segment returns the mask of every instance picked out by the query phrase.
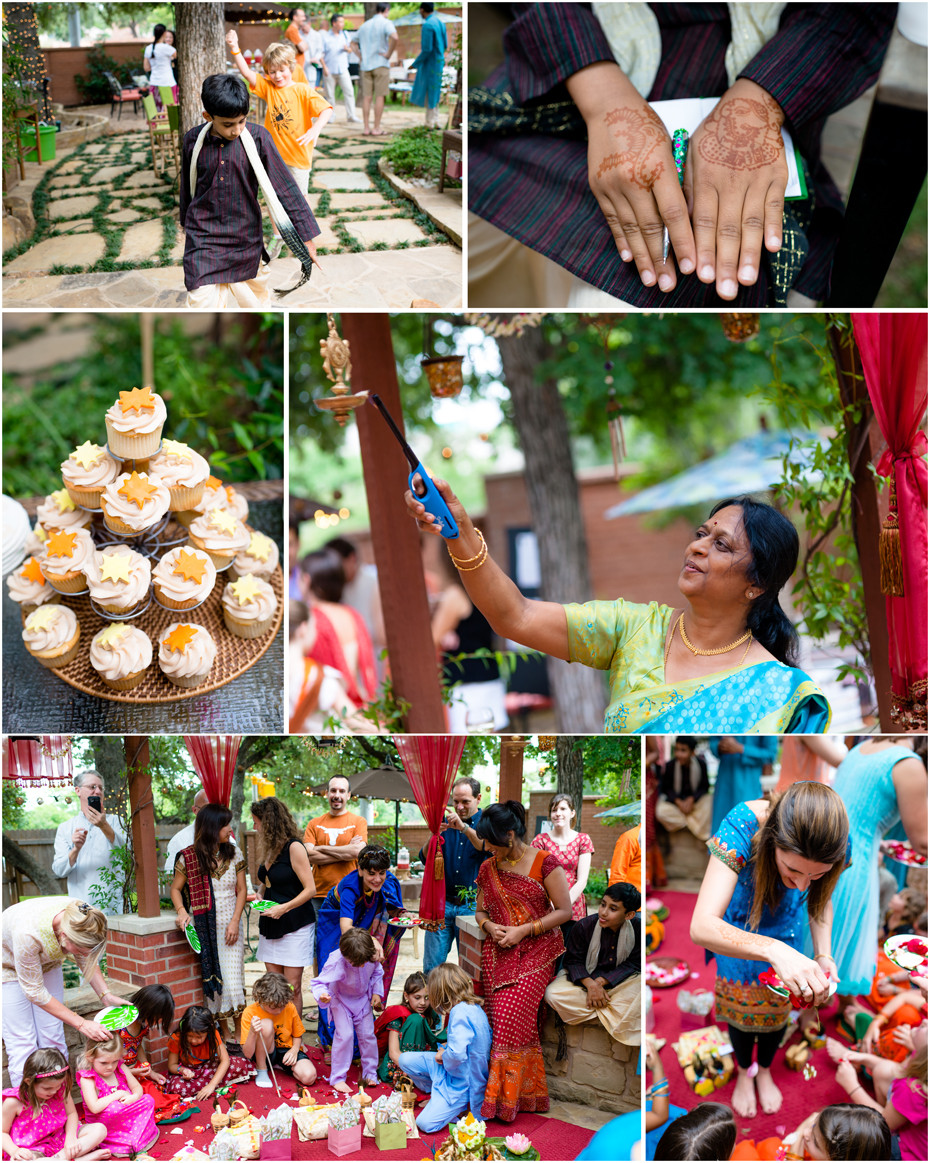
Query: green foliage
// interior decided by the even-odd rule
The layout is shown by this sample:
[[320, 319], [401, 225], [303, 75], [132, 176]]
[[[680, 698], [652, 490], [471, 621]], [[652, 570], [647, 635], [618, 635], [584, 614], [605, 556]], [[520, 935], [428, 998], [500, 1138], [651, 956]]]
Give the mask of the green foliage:
[[[280, 312], [259, 316], [232, 317], [210, 335], [192, 335], [180, 317], [169, 315], [157, 319], [154, 346], [157, 390], [165, 397], [169, 416], [166, 433], [189, 444], [207, 457], [215, 474], [229, 481], [280, 478], [283, 474], [283, 326]], [[121, 391], [141, 383], [141, 351], [138, 315], [113, 313], [94, 316], [94, 338], [88, 349], [41, 373], [39, 380], [4, 372], [4, 492], [16, 496], [43, 495], [60, 486], [60, 463], [89, 435], [103, 441], [103, 415]], [[5, 343], [14, 343], [17, 335], [7, 330]]]
[[[79, 7], [82, 32], [94, 31], [107, 32], [115, 26], [128, 25], [135, 35], [149, 35], [156, 22], [172, 27], [174, 23], [173, 5], [169, 3], [99, 3], [82, 2]], [[40, 32], [63, 39], [68, 37], [67, 5], [58, 1], [51, 3], [39, 3], [35, 5], [37, 22]]]
[[606, 867], [597, 870], [592, 867], [589, 873], [585, 889], [585, 896], [589, 899], [599, 901], [603, 895], [608, 885], [609, 873], [609, 869]]
[[423, 126], [400, 131], [385, 147], [382, 156], [396, 175], [401, 178], [430, 178], [438, 181], [441, 167], [441, 136]]
[[641, 746], [639, 736], [592, 736], [583, 738], [575, 744], [575, 749], [584, 752], [584, 779], [586, 790], [600, 795], [599, 805], [609, 807], [625, 805], [639, 800], [641, 791]]
[[[84, 104], [99, 105], [110, 102], [111, 92], [110, 84], [104, 74], [109, 71], [124, 85], [132, 84], [133, 65], [129, 63], [122, 63], [107, 54], [101, 46], [95, 46], [87, 52], [87, 74], [76, 74], [74, 79]], [[141, 61], [135, 67], [135, 71], [140, 71]]]
[[124, 846], [115, 846], [111, 849], [109, 862], [101, 867], [98, 873], [99, 881], [90, 887], [90, 894], [92, 903], [106, 910], [112, 900], [116, 901], [121, 912], [131, 912], [134, 906], [135, 892], [134, 859], [130, 840], [127, 833], [128, 844]]
[[927, 237], [928, 201], [928, 188], [925, 180], [914, 206], [892, 262], [875, 303], [876, 308], [907, 308], [927, 301], [927, 280], [928, 260]]

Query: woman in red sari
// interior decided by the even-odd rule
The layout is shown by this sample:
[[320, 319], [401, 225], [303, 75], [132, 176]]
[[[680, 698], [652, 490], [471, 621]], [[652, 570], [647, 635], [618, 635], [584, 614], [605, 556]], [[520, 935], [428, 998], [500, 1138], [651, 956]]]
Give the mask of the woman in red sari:
[[565, 873], [554, 857], [525, 843], [526, 821], [524, 806], [515, 800], [486, 807], [475, 829], [494, 859], [485, 861], [479, 872], [476, 922], [486, 935], [482, 945], [482, 980], [487, 1013], [493, 1030], [490, 1070], [481, 1116], [511, 1123], [520, 1111], [545, 1112], [550, 1106], [537, 1024], [538, 1009], [564, 946], [559, 926], [571, 918], [570, 893]]

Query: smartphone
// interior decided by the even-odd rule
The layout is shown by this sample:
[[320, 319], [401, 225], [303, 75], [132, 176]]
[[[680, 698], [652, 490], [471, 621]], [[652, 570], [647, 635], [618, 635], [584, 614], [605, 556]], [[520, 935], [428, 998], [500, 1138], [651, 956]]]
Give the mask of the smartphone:
[[99, 796], [89, 796], [87, 801], [89, 807], [99, 812], [102, 812], [102, 798]]

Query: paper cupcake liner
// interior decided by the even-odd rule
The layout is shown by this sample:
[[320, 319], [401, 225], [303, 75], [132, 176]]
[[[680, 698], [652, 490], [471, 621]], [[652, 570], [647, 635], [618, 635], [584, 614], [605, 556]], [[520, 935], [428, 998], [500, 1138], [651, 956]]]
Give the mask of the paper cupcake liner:
[[235, 554], [231, 553], [224, 554], [213, 551], [207, 548], [202, 541], [193, 534], [189, 534], [188, 540], [187, 544], [207, 554], [219, 572], [220, 571], [225, 571], [233, 562]]
[[150, 607], [152, 598], [150, 590], [141, 601], [129, 609], [123, 608], [114, 603], [104, 604], [90, 597], [90, 603], [94, 612], [105, 619], [121, 621], [128, 620], [142, 615]]
[[105, 526], [111, 531], [124, 537], [143, 538], [159, 521], [163, 521], [164, 517], [159, 517], [148, 526], [138, 529], [131, 526], [119, 518], [108, 513], [104, 501], [102, 505]]
[[166, 679], [174, 685], [183, 688], [191, 689], [203, 684], [209, 676], [209, 670], [202, 674], [189, 676], [173, 676], [160, 668], [162, 673]]
[[196, 599], [191, 599], [186, 602], [177, 602], [162, 595], [156, 582], [153, 592], [155, 603], [167, 610], [187, 612], [203, 605], [209, 595], [205, 594], [202, 598]]
[[178, 486], [169, 486], [170, 502], [170, 511], [175, 512], [189, 512], [201, 501], [206, 485], [205, 481], [198, 485], [190, 487]]
[[259, 621], [241, 621], [230, 616], [224, 606], [223, 611], [224, 623], [232, 635], [245, 639], [258, 638], [268, 631], [274, 623], [275, 611], [266, 619]]
[[98, 512], [101, 508], [100, 501], [104, 486], [84, 488], [72, 485], [64, 480], [65, 487], [69, 496], [76, 506], [87, 512]]
[[108, 679], [98, 672], [100, 679], [104, 684], [112, 689], [122, 691], [129, 690], [141, 684], [145, 676], [147, 668], [137, 671], [121, 679], [113, 680]]
[[61, 653], [49, 652], [34, 652], [27, 646], [27, 651], [43, 666], [49, 669], [54, 669], [66, 666], [77, 657], [79, 647], [80, 631], [80, 625], [74, 637]]
[[161, 446], [161, 439], [162, 427], [151, 433], [143, 433], [133, 436], [119, 432], [112, 427], [109, 417], [106, 417], [107, 443], [108, 450], [115, 459], [134, 461], [137, 465], [140, 459], [149, 459], [158, 452]]
[[44, 604], [49, 605], [60, 604], [61, 600], [61, 595], [56, 591], [54, 594], [38, 603], [20, 603], [21, 621], [23, 625], [30, 614]]
[[180, 510], [173, 512], [174, 520], [185, 528], [189, 528], [193, 521], [202, 514], [192, 509], [190, 510]]
[[51, 586], [60, 593], [75, 595], [87, 593], [88, 587], [86, 578], [82, 572], [77, 570], [71, 570], [61, 575], [49, 573], [43, 569], [44, 575]]

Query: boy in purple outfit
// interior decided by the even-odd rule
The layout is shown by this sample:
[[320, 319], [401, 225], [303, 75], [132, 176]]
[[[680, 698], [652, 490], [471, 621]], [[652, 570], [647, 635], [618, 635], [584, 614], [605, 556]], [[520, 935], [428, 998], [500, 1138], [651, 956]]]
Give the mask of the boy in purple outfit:
[[346, 1077], [353, 1055], [354, 1041], [357, 1037], [361, 1060], [361, 1079], [364, 1084], [377, 1085], [378, 1050], [374, 1029], [374, 1012], [383, 1009], [383, 972], [374, 940], [368, 931], [350, 927], [341, 936], [338, 948], [330, 954], [318, 977], [311, 984], [311, 990], [319, 1005], [328, 1008], [334, 1025], [331, 1059], [330, 1084], [337, 1092], [350, 1093]]

